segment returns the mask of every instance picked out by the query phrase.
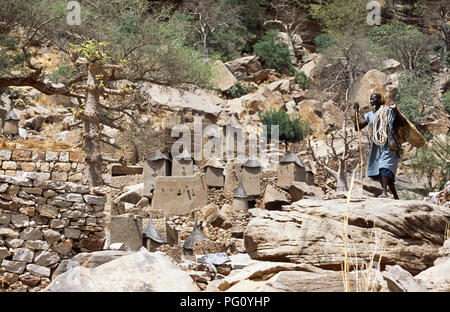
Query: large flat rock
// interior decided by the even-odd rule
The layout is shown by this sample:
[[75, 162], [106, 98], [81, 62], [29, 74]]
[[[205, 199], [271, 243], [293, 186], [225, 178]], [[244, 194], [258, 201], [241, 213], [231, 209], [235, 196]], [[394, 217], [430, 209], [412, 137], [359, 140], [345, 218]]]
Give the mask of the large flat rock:
[[151, 253], [142, 248], [141, 250], [130, 255], [123, 256], [93, 268], [88, 268], [81, 266], [75, 266], [68, 271], [58, 276], [44, 291], [51, 292], [158, 292], [162, 291], [171, 292], [194, 292], [199, 290], [187, 273], [178, 268], [171, 258], [160, 252]]
[[[246, 292], [318, 292], [340, 292], [345, 291], [342, 272], [321, 269], [307, 264], [298, 264], [282, 262], [254, 261], [244, 268], [231, 271], [231, 274], [220, 280], [216, 280], [208, 286], [207, 291]], [[368, 273], [367, 271], [350, 272], [350, 290], [355, 291], [381, 291], [388, 288], [383, 284], [381, 273], [376, 270], [372, 270]]]
[[[294, 271], [282, 271], [278, 273], [267, 282], [266, 285], [280, 291], [299, 292], [342, 292], [346, 291], [344, 285], [342, 272], [328, 270], [324, 270], [321, 272]], [[381, 273], [375, 270], [369, 272], [367, 271], [350, 272], [349, 276], [350, 280], [349, 291], [372, 291], [376, 292], [381, 291], [386, 291], [387, 288], [381, 279]]]
[[[432, 266], [434, 261], [438, 256], [438, 250], [443, 244], [446, 222], [450, 222], [450, 210], [422, 201], [397, 201], [389, 199], [366, 199], [350, 202], [348, 249], [349, 255], [354, 262], [357, 257], [358, 263], [369, 263], [373, 256], [376, 262], [381, 257], [380, 263], [383, 269], [386, 264], [393, 265], [397, 264], [414, 275]], [[304, 199], [283, 207], [283, 211], [271, 211], [259, 210], [254, 213], [255, 217], [250, 221], [244, 233], [244, 241], [247, 251], [252, 259], [268, 261], [281, 261], [310, 264], [325, 269], [340, 271], [344, 256], [344, 220], [346, 204], [346, 199], [326, 200]]]
[[186, 109], [191, 109], [198, 112], [207, 113], [217, 116], [221, 111], [221, 106], [224, 102], [223, 100], [213, 94], [211, 94], [201, 90], [195, 92], [179, 90], [175, 88], [168, 87], [150, 83], [143, 83], [141, 90], [142, 95], [151, 99], [153, 105], [175, 111]]
[[[303, 271], [315, 273], [321, 273], [323, 270], [310, 265], [281, 262], [273, 262], [256, 261], [241, 269], [233, 270], [229, 276], [215, 282], [216, 291], [258, 291], [269, 278], [282, 271]], [[211, 288], [206, 290], [211, 291]], [[257, 282], [264, 282], [262, 284]], [[238, 286], [234, 285], [241, 284]]]

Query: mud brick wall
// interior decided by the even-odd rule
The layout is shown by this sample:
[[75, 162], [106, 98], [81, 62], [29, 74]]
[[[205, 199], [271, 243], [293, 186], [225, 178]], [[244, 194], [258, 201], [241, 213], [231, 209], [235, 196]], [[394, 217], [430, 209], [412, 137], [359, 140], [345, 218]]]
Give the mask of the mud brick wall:
[[20, 282], [31, 291], [42, 288], [50, 282], [51, 275], [60, 262], [80, 252], [88, 252], [102, 249], [105, 238], [105, 219], [104, 208], [107, 196], [98, 188], [91, 190], [84, 179], [83, 170], [85, 165], [82, 153], [69, 151], [45, 151], [10, 149], [0, 149], [0, 288]]

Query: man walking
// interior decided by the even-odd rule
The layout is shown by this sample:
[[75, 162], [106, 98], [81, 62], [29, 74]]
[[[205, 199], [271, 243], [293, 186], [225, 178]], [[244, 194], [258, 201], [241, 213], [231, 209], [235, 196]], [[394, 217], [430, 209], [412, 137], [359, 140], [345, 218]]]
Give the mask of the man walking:
[[[379, 181], [384, 192], [378, 197], [387, 198], [387, 187], [389, 187], [395, 199], [399, 199], [395, 186], [395, 176], [400, 156], [399, 147], [395, 141], [394, 121], [396, 116], [397, 108], [385, 106], [380, 94], [376, 93], [370, 96], [370, 103], [372, 111], [364, 115], [364, 119], [363, 123], [355, 118], [355, 130], [357, 130], [357, 125], [361, 129], [368, 125], [370, 136], [370, 150], [368, 160], [367, 175], [372, 178]], [[353, 109], [359, 110], [359, 106], [356, 102]]]

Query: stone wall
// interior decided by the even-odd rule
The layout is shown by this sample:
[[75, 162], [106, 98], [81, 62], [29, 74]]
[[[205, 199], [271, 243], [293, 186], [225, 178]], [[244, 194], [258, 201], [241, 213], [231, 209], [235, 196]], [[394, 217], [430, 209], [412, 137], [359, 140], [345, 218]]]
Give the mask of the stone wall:
[[106, 201], [105, 193], [99, 188], [89, 189], [83, 175], [84, 159], [81, 153], [69, 151], [49, 151], [9, 149], [0, 149], [0, 288], [19, 282], [31, 291], [40, 289], [50, 282], [52, 272], [62, 260], [72, 257], [75, 253], [102, 250], [105, 238], [105, 219], [104, 208]]

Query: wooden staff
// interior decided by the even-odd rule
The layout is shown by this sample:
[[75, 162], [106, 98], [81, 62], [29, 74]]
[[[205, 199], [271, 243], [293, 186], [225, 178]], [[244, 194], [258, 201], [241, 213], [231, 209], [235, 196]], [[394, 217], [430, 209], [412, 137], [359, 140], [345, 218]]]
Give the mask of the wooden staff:
[[363, 163], [362, 148], [361, 137], [360, 133], [359, 120], [358, 111], [359, 113], [359, 107], [355, 109], [355, 114], [357, 129], [359, 145], [360, 153], [360, 177], [361, 183], [362, 193], [363, 195]]

